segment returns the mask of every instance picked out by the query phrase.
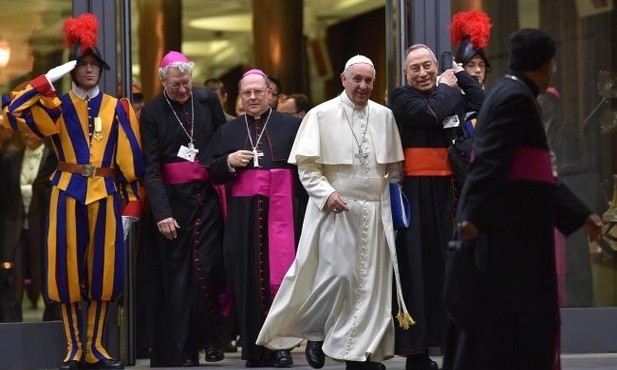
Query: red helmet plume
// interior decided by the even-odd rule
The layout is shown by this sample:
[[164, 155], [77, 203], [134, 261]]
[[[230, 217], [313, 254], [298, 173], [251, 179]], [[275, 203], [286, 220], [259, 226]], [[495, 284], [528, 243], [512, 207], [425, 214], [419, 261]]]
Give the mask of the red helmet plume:
[[66, 46], [70, 49], [76, 44], [80, 44], [80, 50], [82, 54], [87, 53], [89, 49], [96, 47], [98, 40], [98, 33], [97, 35], [98, 23], [97, 19], [92, 13], [85, 13], [75, 18], [70, 17], [65, 20], [63, 28]]
[[464, 38], [469, 38], [475, 49], [484, 49], [488, 44], [490, 37], [490, 31], [492, 24], [487, 14], [483, 12], [473, 10], [471, 11], [457, 12], [452, 18], [450, 29], [450, 33], [453, 44], [458, 46]]

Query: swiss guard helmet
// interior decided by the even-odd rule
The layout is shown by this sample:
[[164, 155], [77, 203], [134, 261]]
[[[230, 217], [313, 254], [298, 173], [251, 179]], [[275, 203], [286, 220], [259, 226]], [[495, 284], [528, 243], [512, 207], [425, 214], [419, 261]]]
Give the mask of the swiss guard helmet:
[[450, 27], [450, 34], [452, 43], [458, 48], [455, 54], [455, 61], [464, 65], [476, 55], [480, 56], [485, 63], [487, 71], [490, 71], [490, 64], [484, 51], [490, 38], [490, 30], [492, 25], [488, 16], [486, 13], [472, 10], [470, 11], [459, 12], [453, 15]]
[[91, 13], [84, 13], [75, 18], [70, 17], [65, 20], [63, 27], [65, 43], [69, 50], [69, 60], [78, 60], [88, 54], [92, 55], [101, 63], [101, 69], [110, 70], [109, 66], [104, 60], [101, 53], [97, 47], [98, 37], [97, 31], [98, 27], [98, 22], [96, 17]]

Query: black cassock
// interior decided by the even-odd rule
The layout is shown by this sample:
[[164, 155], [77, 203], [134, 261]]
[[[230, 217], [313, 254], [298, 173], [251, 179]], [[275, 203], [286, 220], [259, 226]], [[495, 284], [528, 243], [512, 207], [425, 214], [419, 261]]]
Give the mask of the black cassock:
[[[476, 262], [482, 277], [474, 290], [480, 292], [477, 307], [479, 321], [473, 326], [463, 321], [456, 323], [446, 348], [445, 369], [467, 370], [502, 369], [507, 370], [530, 369], [554, 370], [559, 363], [559, 320], [554, 245], [554, 227], [567, 235], [580, 227], [591, 212], [566, 186], [553, 176], [549, 148], [535, 99], [539, 89], [523, 75], [506, 75], [496, 85], [486, 99], [478, 117], [474, 147], [475, 157], [461, 195], [458, 213], [459, 220], [469, 220], [479, 228], [481, 237], [475, 247]], [[457, 311], [455, 307], [447, 309], [456, 322]]]
[[405, 158], [403, 189], [411, 204], [411, 223], [409, 227], [398, 231], [396, 242], [398, 260], [404, 298], [410, 313], [417, 323], [408, 331], [396, 326], [395, 354], [406, 356], [428, 347], [444, 345], [447, 322], [442, 301], [442, 291], [447, 242], [451, 236], [454, 216], [454, 177], [442, 168], [429, 168], [430, 172], [420, 175], [410, 173], [408, 163], [423, 163], [424, 159], [408, 153], [412, 150], [436, 150], [445, 154], [451, 143], [451, 138], [457, 128], [443, 128], [443, 121], [448, 117], [456, 115], [462, 125], [466, 112], [477, 110], [485, 97], [480, 85], [466, 72], [458, 72], [457, 77], [464, 94], [444, 84], [438, 85], [434, 92], [426, 93], [408, 85], [396, 88], [390, 95], [392, 109], [400, 131]]
[[[262, 193], [254, 195], [241, 191], [249, 185], [271, 187], [269, 180], [262, 183], [262, 176], [272, 176], [272, 188], [279, 181], [274, 178], [276, 172], [281, 172], [284, 178], [291, 180], [285, 188], [293, 195], [287, 200], [292, 203], [287, 221], [287, 235], [294, 234], [290, 244], [294, 255], [300, 233], [306, 205], [307, 196], [298, 178], [296, 166], [286, 163], [301, 121], [297, 118], [273, 111], [267, 120], [268, 110], [258, 122], [251, 116], [241, 116], [223, 125], [216, 135], [207, 153], [212, 159], [211, 172], [215, 181], [228, 184], [231, 196], [228, 201], [228, 211], [226, 221], [224, 241], [225, 258], [233, 285], [236, 309], [242, 340], [242, 360], [263, 360], [269, 355], [265, 347], [254, 345], [269, 309], [277, 287], [271, 286], [271, 270], [275, 264], [278, 271], [287, 270], [290, 265], [289, 257], [294, 258], [288, 252], [282, 261], [277, 250], [277, 257], [270, 256], [277, 241], [269, 239], [272, 216], [271, 211], [278, 212], [271, 205], [271, 198]], [[227, 163], [227, 155], [241, 149], [251, 150], [263, 130], [258, 150], [264, 155], [259, 157], [259, 169], [254, 166], [252, 160], [246, 168], [237, 168], [235, 173], [230, 172]]]
[[[218, 298], [224, 288], [224, 275], [222, 253], [222, 236], [223, 218], [221, 204], [212, 184], [205, 181], [192, 181], [184, 183], [174, 183], [164, 180], [165, 167], [171, 163], [184, 164], [188, 161], [177, 156], [181, 145], [188, 146], [191, 129], [189, 122], [193, 114], [190, 99], [184, 105], [168, 100], [161, 94], [143, 108], [140, 120], [143, 152], [146, 168], [144, 183], [147, 195], [150, 221], [144, 232], [144, 244], [155, 250], [150, 277], [151, 281], [153, 320], [151, 359], [151, 366], [171, 366], [180, 364], [198, 350], [214, 345], [220, 345], [220, 313]], [[193, 89], [194, 122], [192, 132], [195, 148], [199, 150], [197, 157], [200, 163], [206, 148], [218, 128], [225, 120], [219, 101], [213, 92], [203, 89]], [[158, 231], [157, 222], [170, 217], [174, 217], [180, 226], [177, 239], [168, 241]]]

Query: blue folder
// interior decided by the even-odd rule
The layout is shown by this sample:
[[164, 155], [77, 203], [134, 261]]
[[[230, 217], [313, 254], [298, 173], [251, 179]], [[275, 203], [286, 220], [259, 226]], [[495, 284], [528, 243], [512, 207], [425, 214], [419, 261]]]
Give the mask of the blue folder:
[[409, 226], [411, 215], [411, 211], [409, 202], [406, 196], [402, 191], [400, 186], [396, 183], [389, 183], [391, 203], [392, 215], [393, 222], [396, 229], [406, 228]]

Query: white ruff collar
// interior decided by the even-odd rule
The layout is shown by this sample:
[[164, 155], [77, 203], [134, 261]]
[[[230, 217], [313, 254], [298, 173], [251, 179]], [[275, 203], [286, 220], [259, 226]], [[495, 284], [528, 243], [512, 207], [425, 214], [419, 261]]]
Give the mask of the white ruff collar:
[[100, 92], [98, 85], [95, 85], [92, 89], [88, 90], [86, 90], [78, 86], [73, 82], [72, 85], [72, 90], [75, 95], [84, 101], [87, 97], [91, 99], [97, 96]]

